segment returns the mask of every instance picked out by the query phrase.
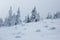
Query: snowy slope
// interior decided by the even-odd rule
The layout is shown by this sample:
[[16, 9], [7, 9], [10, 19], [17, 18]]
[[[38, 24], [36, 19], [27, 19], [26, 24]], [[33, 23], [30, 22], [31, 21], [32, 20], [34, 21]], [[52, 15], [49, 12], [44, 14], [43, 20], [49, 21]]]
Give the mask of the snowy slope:
[[18, 25], [11, 27], [0, 27], [0, 40], [60, 40], [60, 19], [56, 19], [50, 20], [51, 19], [47, 20], [42, 20], [39, 22], [34, 23], [36, 22], [30, 23], [29, 23]]

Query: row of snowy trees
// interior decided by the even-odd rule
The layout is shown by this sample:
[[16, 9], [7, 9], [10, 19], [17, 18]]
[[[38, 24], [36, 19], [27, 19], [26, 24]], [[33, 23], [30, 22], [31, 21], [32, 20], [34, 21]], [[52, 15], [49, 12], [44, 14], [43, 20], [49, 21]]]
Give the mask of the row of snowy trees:
[[52, 16], [49, 12], [48, 15], [46, 18], [49, 19], [56, 19], [60, 18], [60, 12], [57, 12], [53, 15]]
[[[12, 8], [13, 7], [10, 7], [9, 12], [9, 16], [5, 18], [4, 23], [2, 18], [1, 20], [0, 18], [0, 26], [11, 26], [19, 24], [22, 22], [20, 18], [20, 8], [18, 8], [17, 13], [18, 14], [13, 13]], [[37, 13], [36, 8], [35, 6], [34, 9], [33, 8], [32, 13], [30, 17], [29, 16], [29, 15], [26, 16], [24, 21], [23, 22], [27, 23], [32, 22], [36, 22], [40, 20], [40, 15]]]
[[4, 26], [10, 26], [19, 24], [21, 22], [20, 17], [20, 9], [18, 7], [17, 14], [16, 16], [14, 12], [14, 14], [12, 14], [12, 7], [10, 7], [9, 14], [9, 15], [6, 19], [5, 17]]
[[[16, 25], [21, 23], [22, 21], [20, 18], [20, 8], [18, 8], [17, 13], [18, 14], [13, 13], [12, 8], [13, 7], [10, 7], [9, 12], [9, 16], [5, 18], [4, 22], [2, 18], [0, 18], [0, 26], [11, 26]], [[40, 16], [38, 12], [37, 14], [36, 7], [34, 7], [31, 13], [32, 13], [30, 17], [29, 15], [26, 16], [24, 21], [22, 22], [28, 23], [32, 22], [36, 22], [40, 21]], [[47, 14], [49, 15], [45, 18], [48, 19], [53, 19], [60, 18], [60, 12], [57, 12], [56, 15], [55, 13], [53, 17], [51, 14]]]
[[11, 26], [19, 24], [21, 22], [20, 17], [20, 9], [18, 7], [17, 14], [16, 16], [15, 13], [13, 15], [12, 8], [13, 7], [10, 7], [9, 12], [9, 16], [5, 18], [4, 22], [3, 23], [3, 19], [0, 19], [0, 26]]

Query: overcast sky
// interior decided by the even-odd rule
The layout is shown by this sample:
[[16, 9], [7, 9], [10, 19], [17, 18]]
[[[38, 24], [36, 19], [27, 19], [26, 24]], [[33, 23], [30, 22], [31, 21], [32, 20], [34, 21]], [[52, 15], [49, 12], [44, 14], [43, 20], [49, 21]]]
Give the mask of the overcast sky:
[[28, 14], [31, 14], [31, 12], [35, 5], [39, 14], [40, 13], [41, 16], [46, 16], [49, 11], [51, 14], [52, 14], [58, 11], [60, 11], [60, 0], [0, 0], [0, 18], [5, 18], [8, 14], [9, 7], [12, 6], [13, 10], [13, 14], [15, 12], [16, 13], [18, 7], [20, 7], [21, 15], [22, 18]]

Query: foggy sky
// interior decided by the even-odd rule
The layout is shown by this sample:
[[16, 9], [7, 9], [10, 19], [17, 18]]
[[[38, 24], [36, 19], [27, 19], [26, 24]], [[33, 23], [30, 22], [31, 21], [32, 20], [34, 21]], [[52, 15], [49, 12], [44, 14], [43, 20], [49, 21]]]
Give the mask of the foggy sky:
[[13, 13], [17, 13], [16, 12], [18, 8], [19, 7], [20, 7], [21, 17], [24, 18], [24, 16], [28, 15], [26, 14], [31, 14], [31, 12], [35, 5], [39, 14], [40, 12], [40, 14], [42, 17], [47, 15], [48, 11], [49, 12], [52, 14], [53, 14], [58, 11], [60, 11], [60, 0], [0, 0], [0, 18], [5, 18], [8, 14], [9, 7], [12, 6], [13, 10]]

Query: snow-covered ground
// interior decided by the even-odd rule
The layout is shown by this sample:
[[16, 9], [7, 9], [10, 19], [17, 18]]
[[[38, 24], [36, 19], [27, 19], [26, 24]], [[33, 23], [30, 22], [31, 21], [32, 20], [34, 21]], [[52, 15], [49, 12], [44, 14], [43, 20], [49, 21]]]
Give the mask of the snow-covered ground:
[[54, 20], [48, 19], [50, 20], [41, 20], [40, 22], [36, 22], [23, 24], [18, 25], [10, 27], [0, 27], [0, 40], [60, 40], [60, 19], [52, 19]]

